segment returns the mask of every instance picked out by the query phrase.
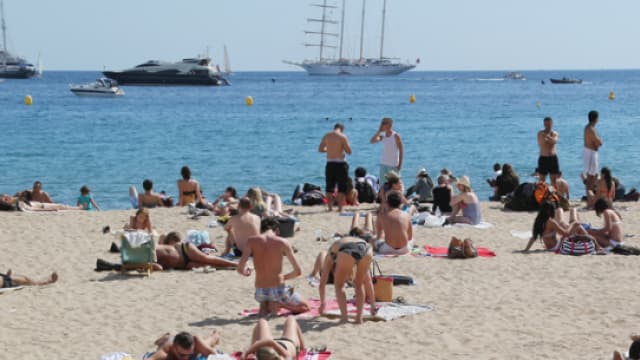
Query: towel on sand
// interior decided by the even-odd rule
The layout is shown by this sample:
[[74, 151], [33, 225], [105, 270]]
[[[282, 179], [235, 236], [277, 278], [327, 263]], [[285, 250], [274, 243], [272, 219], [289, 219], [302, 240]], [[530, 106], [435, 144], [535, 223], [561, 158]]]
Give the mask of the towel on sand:
[[530, 230], [524, 231], [511, 230], [510, 233], [513, 237], [520, 238], [518, 239], [528, 240], [532, 237], [532, 233]]
[[19, 290], [23, 288], [23, 286], [17, 286], [13, 287], [5, 288], [0, 288], [0, 294], [1, 294], [14, 291], [17, 290]]
[[490, 223], [486, 222], [479, 222], [481, 223], [475, 225], [460, 223], [456, 223], [452, 226], [456, 227], [469, 228], [483, 229], [487, 229], [493, 227], [494, 225]]
[[[363, 317], [365, 321], [389, 321], [403, 317], [431, 311], [434, 309], [431, 306], [425, 305], [402, 304], [386, 302], [379, 302], [375, 304], [378, 308], [376, 315], [370, 315], [370, 304], [365, 304], [363, 312]], [[330, 318], [335, 318], [340, 317], [340, 309], [333, 309], [331, 310], [326, 310], [323, 316]], [[349, 318], [350, 317], [355, 317], [356, 311], [355, 303], [349, 302], [347, 308]]]
[[[448, 251], [448, 247], [432, 247], [425, 244], [424, 248], [430, 256], [435, 257], [447, 257]], [[477, 247], [477, 252], [479, 257], [493, 257], [497, 255], [492, 251], [487, 248]]]
[[[282, 308], [278, 311], [278, 316], [283, 316], [294, 315], [298, 318], [303, 319], [308, 319], [320, 316], [319, 310], [320, 304], [319, 299], [309, 299], [306, 301], [310, 308], [310, 311], [302, 313], [296, 314], [292, 314], [289, 310]], [[259, 308], [253, 308], [251, 309], [244, 310], [238, 314], [243, 317], [256, 316], [259, 312]], [[338, 309], [337, 301], [333, 300], [328, 300], [326, 304], [325, 308], [329, 309], [334, 306]]]

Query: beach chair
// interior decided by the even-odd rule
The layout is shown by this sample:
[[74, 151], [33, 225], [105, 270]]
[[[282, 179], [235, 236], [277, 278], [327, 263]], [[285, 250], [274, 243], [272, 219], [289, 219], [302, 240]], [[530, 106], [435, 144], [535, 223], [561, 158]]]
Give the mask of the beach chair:
[[131, 270], [146, 271], [147, 275], [150, 276], [154, 263], [156, 262], [155, 241], [154, 235], [143, 231], [127, 231], [119, 235], [121, 240], [121, 247], [120, 251], [122, 264], [121, 271], [123, 273]]

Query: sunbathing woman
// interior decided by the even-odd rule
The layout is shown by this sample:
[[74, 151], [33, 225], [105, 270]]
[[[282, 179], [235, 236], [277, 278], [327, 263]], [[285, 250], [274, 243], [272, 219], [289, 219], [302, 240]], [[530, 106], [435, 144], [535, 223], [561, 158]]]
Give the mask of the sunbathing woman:
[[370, 300], [371, 314], [375, 315], [376, 311], [372, 280], [369, 271], [370, 266], [373, 259], [373, 251], [370, 245], [365, 241], [361, 239], [353, 237], [343, 237], [331, 245], [329, 249], [322, 268], [322, 275], [319, 286], [320, 304], [320, 313], [323, 313], [325, 308], [325, 288], [329, 278], [329, 274], [333, 273], [335, 292], [341, 314], [341, 322], [348, 322], [347, 301], [344, 287], [355, 265], [356, 269], [354, 280], [354, 284], [356, 299], [356, 306], [357, 310], [355, 322], [359, 324], [363, 322], [363, 312], [365, 297]]
[[179, 194], [179, 206], [186, 206], [192, 203], [198, 203], [202, 201], [200, 187], [199, 183], [195, 180], [191, 179], [191, 169], [187, 166], [183, 166], [181, 169], [181, 173], [182, 179], [177, 181], [178, 190]]
[[614, 210], [610, 208], [609, 203], [606, 199], [600, 198], [595, 202], [594, 207], [595, 211], [598, 216], [603, 218], [604, 224], [603, 228], [597, 229], [589, 229], [588, 233], [595, 238], [600, 246], [605, 247], [617, 247], [623, 243], [624, 232], [622, 226], [621, 216]]
[[2, 284], [1, 288], [10, 288], [20, 286], [37, 286], [46, 285], [54, 283], [58, 280], [58, 275], [56, 271], [52, 273], [49, 278], [39, 281], [34, 280], [26, 276], [13, 274], [11, 269], [8, 269], [5, 275], [0, 273], [0, 277], [2, 278]]
[[150, 215], [148, 209], [144, 208], [139, 208], [135, 215], [130, 217], [130, 221], [129, 224], [125, 224], [124, 229], [127, 230], [143, 230], [149, 233], [152, 233], [152, 227], [150, 219]]
[[171, 269], [188, 270], [194, 268], [208, 266], [219, 268], [236, 268], [238, 264], [234, 262], [219, 257], [208, 255], [199, 250], [195, 245], [191, 243], [181, 242], [180, 235], [176, 232], [170, 232], [164, 238], [163, 243], [156, 246], [157, 263], [164, 269]]
[[[559, 250], [564, 239], [574, 235], [588, 236], [587, 232], [579, 222], [577, 222], [575, 208], [571, 209], [570, 224], [567, 224], [563, 219], [563, 210], [560, 208], [556, 209], [552, 203], [544, 201], [541, 206], [533, 226], [532, 236], [523, 252], [528, 252], [535, 241], [540, 237], [546, 250], [555, 252]], [[596, 251], [601, 250], [596, 242]]]
[[601, 170], [600, 177], [597, 182], [595, 192], [590, 190], [587, 195], [587, 209], [593, 209], [596, 201], [600, 199], [604, 199], [609, 203], [607, 204], [612, 204], [615, 197], [616, 187], [611, 174], [611, 170], [605, 166]]
[[17, 197], [10, 196], [3, 193], [0, 197], [0, 211], [47, 211], [70, 210], [83, 210], [79, 207], [76, 207], [62, 204], [48, 203], [32, 202], [28, 202], [21, 199]]
[[254, 354], [257, 360], [267, 359], [271, 360], [298, 359], [301, 349], [305, 348], [301, 329], [293, 316], [289, 316], [285, 321], [282, 336], [279, 338], [273, 338], [266, 319], [260, 319], [253, 330], [251, 344], [249, 348], [242, 355], [241, 359], [248, 359], [250, 354]]

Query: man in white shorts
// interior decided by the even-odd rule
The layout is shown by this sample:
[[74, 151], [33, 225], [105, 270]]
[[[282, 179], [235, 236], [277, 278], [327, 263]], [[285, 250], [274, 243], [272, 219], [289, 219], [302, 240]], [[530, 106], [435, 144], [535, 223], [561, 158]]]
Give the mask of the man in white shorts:
[[599, 172], [598, 155], [598, 149], [604, 144], [597, 133], [595, 127], [599, 119], [599, 115], [597, 111], [589, 111], [588, 118], [589, 123], [585, 126], [584, 133], [584, 145], [583, 156], [584, 170], [583, 175], [586, 176], [585, 184], [586, 188], [587, 195], [590, 190], [595, 192], [596, 181]]

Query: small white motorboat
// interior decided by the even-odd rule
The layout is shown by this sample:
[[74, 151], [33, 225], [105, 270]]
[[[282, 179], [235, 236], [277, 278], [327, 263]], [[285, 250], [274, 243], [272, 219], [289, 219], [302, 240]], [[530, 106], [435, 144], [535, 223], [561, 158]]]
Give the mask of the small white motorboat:
[[80, 85], [70, 85], [70, 91], [79, 96], [102, 96], [104, 97], [121, 96], [125, 94], [123, 90], [119, 87], [117, 82], [114, 80], [106, 78], [101, 78], [90, 84]]

